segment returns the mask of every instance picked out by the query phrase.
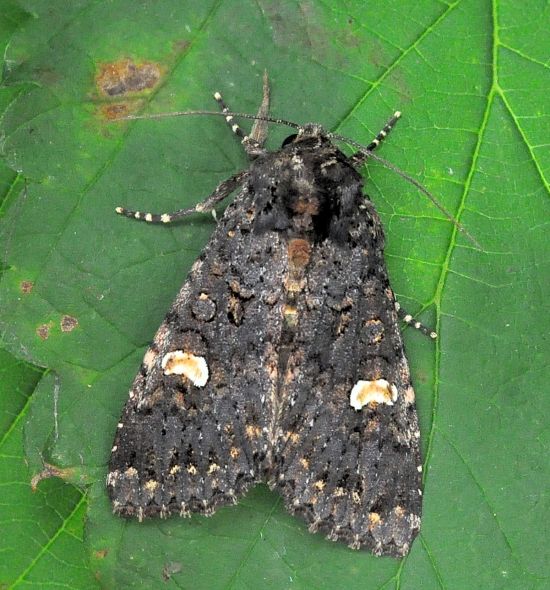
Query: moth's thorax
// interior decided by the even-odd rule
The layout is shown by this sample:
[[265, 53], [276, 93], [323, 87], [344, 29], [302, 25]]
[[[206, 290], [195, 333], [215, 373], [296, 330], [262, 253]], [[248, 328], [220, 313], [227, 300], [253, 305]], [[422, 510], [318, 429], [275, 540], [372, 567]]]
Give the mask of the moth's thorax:
[[331, 234], [331, 226], [341, 221], [357, 208], [363, 200], [361, 175], [349, 164], [347, 157], [323, 136], [311, 135], [297, 138], [277, 152], [270, 152], [254, 163], [251, 168], [249, 189], [254, 195], [257, 215], [255, 226], [256, 231], [269, 230], [289, 231], [293, 234], [312, 234], [312, 239], [323, 239]]

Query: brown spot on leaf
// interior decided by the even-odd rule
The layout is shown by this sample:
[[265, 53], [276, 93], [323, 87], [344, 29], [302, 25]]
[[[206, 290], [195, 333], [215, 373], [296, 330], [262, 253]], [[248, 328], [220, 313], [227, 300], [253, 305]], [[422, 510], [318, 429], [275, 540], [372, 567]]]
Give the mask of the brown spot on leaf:
[[191, 44], [189, 40], [185, 39], [180, 39], [182, 40], [178, 40], [174, 41], [173, 45], [174, 49], [177, 53], [184, 52]]
[[22, 293], [27, 294], [31, 293], [34, 286], [34, 283], [31, 281], [22, 281], [20, 284], [20, 289]]
[[157, 64], [150, 62], [135, 63], [132, 59], [126, 58], [113, 62], [105, 63], [101, 67], [99, 72], [96, 77], [96, 84], [102, 94], [110, 97], [124, 95], [129, 93], [138, 92], [153, 88], [159, 81], [161, 74], [160, 68]]
[[100, 549], [102, 550], [97, 550], [93, 552], [94, 557], [97, 559], [104, 559], [107, 555], [109, 551], [107, 550], [109, 549]]
[[173, 575], [182, 572], [182, 564], [178, 562], [169, 562], [164, 565], [162, 572], [162, 576], [165, 582], [170, 580]]
[[60, 478], [67, 481], [71, 481], [73, 479], [75, 470], [73, 468], [69, 468], [63, 469], [53, 465], [45, 463], [42, 471], [34, 475], [31, 480], [31, 488], [33, 492], [36, 491], [38, 485], [42, 480], [51, 478], [55, 477]]
[[101, 110], [103, 117], [108, 120], [117, 120], [127, 116], [131, 113], [128, 105], [124, 103], [119, 103], [117, 104], [112, 104], [102, 105]]
[[79, 323], [77, 319], [73, 317], [68, 315], [64, 315], [61, 320], [60, 324], [62, 332], [70, 332], [75, 328], [77, 327]]
[[49, 336], [50, 330], [53, 324], [54, 323], [50, 322], [47, 324], [43, 324], [37, 327], [36, 332], [36, 333], [42, 340], [46, 340]]

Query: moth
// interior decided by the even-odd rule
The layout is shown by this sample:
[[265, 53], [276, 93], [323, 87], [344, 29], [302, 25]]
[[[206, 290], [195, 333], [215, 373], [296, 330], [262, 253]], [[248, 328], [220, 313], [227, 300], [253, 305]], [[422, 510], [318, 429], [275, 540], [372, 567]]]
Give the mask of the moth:
[[355, 549], [364, 548], [377, 555], [406, 556], [421, 524], [422, 469], [415, 397], [399, 326], [399, 318], [436, 337], [399, 307], [389, 283], [384, 256], [384, 234], [378, 214], [364, 193], [360, 168], [389, 133], [400, 115], [396, 113], [368, 146], [348, 157], [332, 143], [334, 137], [317, 124], [298, 126], [277, 151], [266, 151], [269, 89], [265, 80], [263, 99], [250, 136], [244, 134], [218, 92], [214, 95], [223, 115], [250, 157], [250, 167], [221, 183], [205, 201], [192, 208], [162, 215], [117, 208], [119, 214], [154, 223], [167, 223], [195, 212], [206, 212], [236, 190], [210, 240], [194, 265], [143, 359], [118, 426], [110, 459], [107, 486], [115, 514], [139, 518], [196, 513], [212, 515], [218, 507], [236, 503], [256, 482], [264, 482], [280, 493], [288, 510], [306, 520], [311, 532], [318, 531]]

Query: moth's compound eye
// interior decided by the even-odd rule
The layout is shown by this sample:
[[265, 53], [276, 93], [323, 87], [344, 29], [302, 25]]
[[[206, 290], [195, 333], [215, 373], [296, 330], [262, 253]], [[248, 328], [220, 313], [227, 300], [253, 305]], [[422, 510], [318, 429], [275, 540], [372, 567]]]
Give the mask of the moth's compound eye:
[[297, 136], [297, 134], [293, 134], [289, 136], [283, 141], [281, 148], [282, 147], [284, 147], [292, 143], [293, 143]]

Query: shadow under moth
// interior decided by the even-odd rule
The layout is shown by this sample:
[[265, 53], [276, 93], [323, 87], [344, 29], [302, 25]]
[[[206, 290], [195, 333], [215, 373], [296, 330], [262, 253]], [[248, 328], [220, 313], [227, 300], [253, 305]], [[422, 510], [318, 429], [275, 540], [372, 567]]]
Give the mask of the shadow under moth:
[[[194, 212], [205, 212], [235, 191], [234, 201], [227, 207], [212, 236], [193, 267], [143, 359], [118, 426], [110, 460], [107, 486], [115, 514], [138, 518], [196, 513], [211, 515], [220, 506], [236, 503], [251, 486], [263, 481], [280, 493], [288, 510], [304, 518], [311, 532], [319, 531], [356, 549], [364, 548], [377, 555], [405, 556], [420, 528], [422, 467], [414, 393], [397, 318], [401, 318], [432, 337], [436, 336], [400, 308], [390, 286], [383, 254], [384, 234], [378, 214], [363, 193], [363, 180], [358, 170], [397, 122], [397, 112], [371, 143], [348, 157], [330, 141], [341, 138], [312, 123], [302, 126], [268, 117], [269, 90], [265, 79], [263, 100], [250, 135], [245, 135], [218, 93], [214, 95], [228, 124], [239, 137], [251, 162], [249, 168], [222, 182], [205, 201], [192, 208], [161, 215], [117, 208], [122, 215], [150, 222], [168, 223]], [[290, 124], [297, 129], [277, 151], [266, 151], [267, 121]]]

